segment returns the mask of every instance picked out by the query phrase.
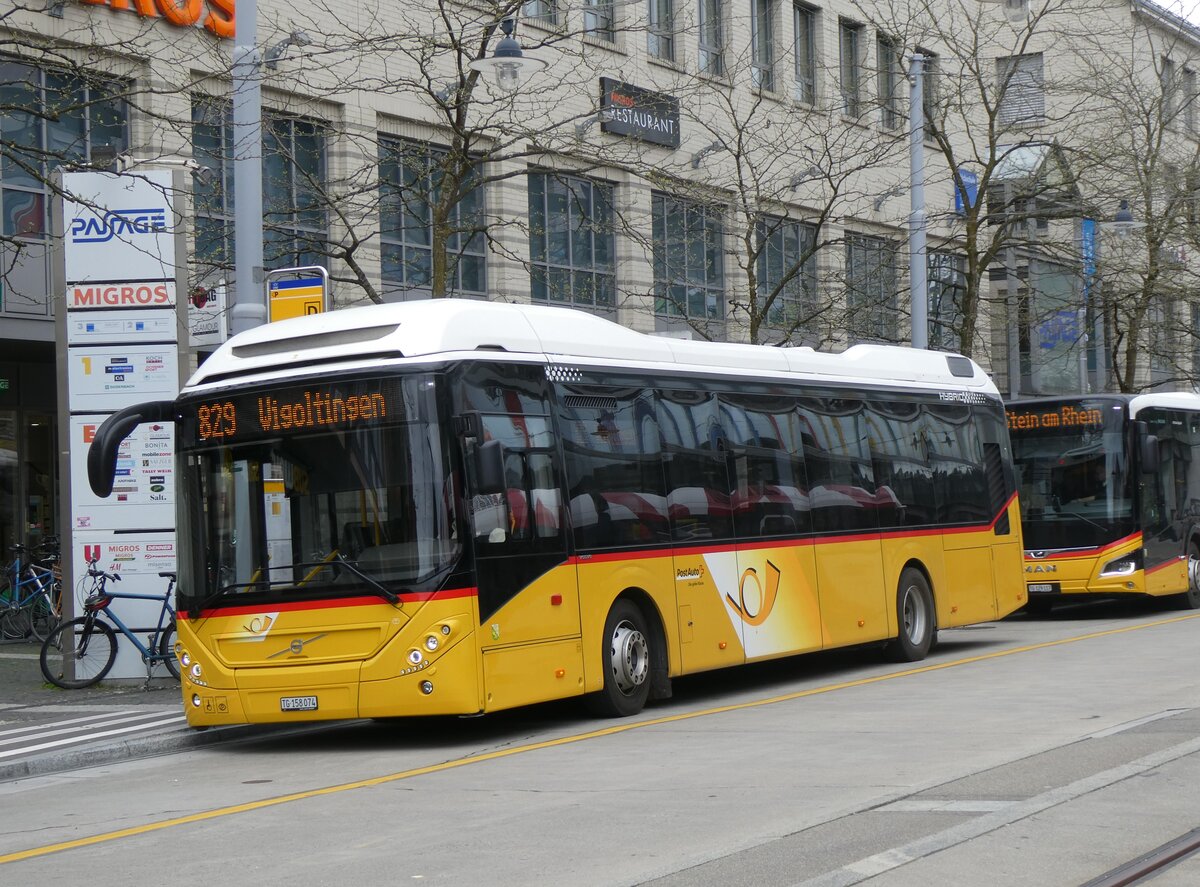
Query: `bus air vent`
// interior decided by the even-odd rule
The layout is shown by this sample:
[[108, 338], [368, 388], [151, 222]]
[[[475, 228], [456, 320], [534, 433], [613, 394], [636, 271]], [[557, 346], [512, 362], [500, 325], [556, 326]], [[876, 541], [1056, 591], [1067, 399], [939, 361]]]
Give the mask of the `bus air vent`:
[[951, 374], [956, 377], [969, 378], [973, 377], [974, 373], [971, 361], [967, 358], [959, 356], [947, 356], [946, 360]]
[[233, 347], [233, 352], [236, 357], [247, 358], [279, 354], [293, 351], [342, 346], [378, 340], [386, 337], [400, 329], [395, 323], [388, 325], [332, 331], [261, 342], [254, 342]]
[[615, 411], [619, 405], [616, 397], [581, 395], [569, 395], [564, 398], [564, 405], [570, 408], [593, 409], [605, 409]]

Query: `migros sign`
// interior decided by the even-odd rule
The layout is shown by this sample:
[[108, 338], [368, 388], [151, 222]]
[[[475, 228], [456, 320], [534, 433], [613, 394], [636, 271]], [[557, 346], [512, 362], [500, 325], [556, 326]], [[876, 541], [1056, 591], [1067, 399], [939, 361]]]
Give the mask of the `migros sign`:
[[115, 10], [132, 10], [144, 18], [162, 17], [172, 24], [181, 27], [190, 27], [202, 24], [204, 28], [222, 38], [232, 38], [235, 33], [235, 0], [80, 0], [83, 4], [107, 6]]

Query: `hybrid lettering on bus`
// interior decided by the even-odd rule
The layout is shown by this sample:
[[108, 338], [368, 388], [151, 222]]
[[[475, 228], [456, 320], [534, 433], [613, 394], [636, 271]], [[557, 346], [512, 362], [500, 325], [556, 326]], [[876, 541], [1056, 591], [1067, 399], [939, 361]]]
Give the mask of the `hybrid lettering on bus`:
[[103, 495], [120, 439], [138, 422], [171, 418], [179, 425], [179, 634], [186, 710], [191, 725], [484, 712], [579, 695], [607, 715], [629, 715], [670, 692], [672, 677], [757, 660], [857, 644], [884, 645], [900, 661], [923, 658], [940, 629], [999, 618], [1023, 605], [1020, 525], [1003, 407], [991, 380], [967, 358], [892, 347], [856, 346], [842, 354], [657, 338], [569, 309], [443, 299], [349, 310], [266, 325], [234, 337], [201, 366], [177, 400], [122, 410], [99, 429], [88, 460], [93, 486]]
[[1031, 609], [1045, 611], [1062, 600], [1134, 594], [1171, 597], [1181, 607], [1200, 608], [1200, 396], [1171, 393], [1015, 400], [1008, 405], [1008, 419], [1018, 476], [1025, 544], [1025, 573]]

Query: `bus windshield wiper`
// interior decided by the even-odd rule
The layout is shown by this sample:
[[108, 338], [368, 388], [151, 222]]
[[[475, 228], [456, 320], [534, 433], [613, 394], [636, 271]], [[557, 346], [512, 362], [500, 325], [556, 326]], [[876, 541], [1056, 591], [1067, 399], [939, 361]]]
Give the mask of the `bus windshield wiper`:
[[338, 552], [333, 562], [339, 563], [345, 566], [353, 573], [371, 585], [379, 594], [382, 597], [390, 603], [395, 604], [399, 602], [399, 597], [393, 592], [365, 572], [355, 563], [347, 559]]

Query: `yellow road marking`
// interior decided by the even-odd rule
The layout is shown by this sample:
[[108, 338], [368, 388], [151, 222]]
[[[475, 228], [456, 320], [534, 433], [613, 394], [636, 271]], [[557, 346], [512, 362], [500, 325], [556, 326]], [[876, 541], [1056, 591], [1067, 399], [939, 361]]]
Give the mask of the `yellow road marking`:
[[193, 814], [0, 855], [0, 864], [8, 863], [149, 833], [179, 826], [262, 809], [307, 799], [370, 787], [564, 745], [618, 734], [638, 729], [774, 704], [924, 673], [962, 666], [1018, 654], [1200, 618], [1200, 612], [1166, 619], [1008, 649], [940, 663], [935, 663], [881, 675], [836, 683], [767, 698], [615, 725], [570, 736], [528, 744], [397, 772], [377, 777], [218, 808]]

